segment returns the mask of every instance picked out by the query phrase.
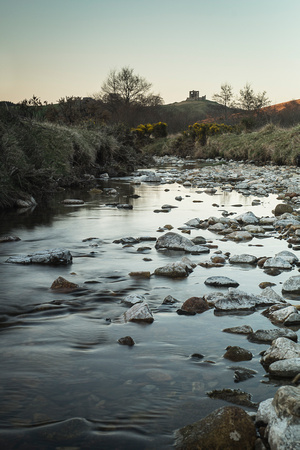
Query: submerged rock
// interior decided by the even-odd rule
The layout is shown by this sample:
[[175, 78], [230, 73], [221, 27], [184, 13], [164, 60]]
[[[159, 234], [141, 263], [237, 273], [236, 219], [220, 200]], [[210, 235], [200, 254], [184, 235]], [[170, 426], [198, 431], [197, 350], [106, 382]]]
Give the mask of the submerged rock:
[[220, 390], [214, 390], [206, 393], [211, 398], [216, 399], [220, 399], [236, 404], [243, 406], [251, 407], [253, 408], [257, 408], [257, 403], [253, 403], [251, 400], [251, 395], [238, 389], [224, 389]]
[[251, 333], [253, 333], [253, 328], [247, 325], [242, 325], [244, 326], [240, 326], [228, 328], [221, 330], [224, 332], [236, 334], [243, 334], [247, 335]]
[[248, 414], [241, 408], [233, 406], [229, 406], [220, 408], [210, 414], [206, 417], [190, 425], [188, 425], [176, 431], [175, 436], [176, 437], [175, 446], [177, 450], [215, 449], [248, 450], [253, 450], [256, 438], [256, 433], [254, 423]]
[[57, 249], [52, 249], [39, 252], [30, 255], [24, 256], [15, 256], [11, 257], [6, 260], [7, 263], [22, 264], [34, 264], [57, 265], [67, 265], [72, 263], [72, 256], [69, 250], [59, 248], [55, 248]]

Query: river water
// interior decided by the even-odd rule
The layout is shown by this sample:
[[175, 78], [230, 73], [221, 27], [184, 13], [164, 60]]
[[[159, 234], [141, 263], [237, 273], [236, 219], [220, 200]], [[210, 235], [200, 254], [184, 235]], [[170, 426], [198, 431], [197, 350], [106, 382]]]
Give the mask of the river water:
[[[126, 247], [112, 241], [127, 237], [160, 237], [159, 228], [170, 223], [176, 231], [192, 218], [220, 217], [222, 210], [239, 214], [251, 210], [258, 216], [269, 216], [278, 202], [274, 194], [262, 199], [259, 206], [252, 206], [253, 197], [218, 190], [214, 196], [177, 184], [133, 185], [130, 179], [102, 181], [102, 187], [114, 187], [119, 194], [113, 197], [83, 191], [59, 193], [46, 205], [40, 204], [31, 212], [6, 212], [1, 215], [0, 236], [16, 235], [22, 240], [0, 244], [0, 334], [1, 344], [0, 447], [4, 449], [167, 449], [172, 447], [174, 430], [200, 419], [221, 406], [228, 405], [225, 401], [209, 399], [207, 392], [213, 389], [238, 388], [252, 394], [252, 401], [259, 402], [273, 396], [279, 386], [269, 380], [260, 364], [260, 353], [269, 346], [249, 342], [246, 337], [222, 332], [223, 328], [247, 324], [255, 330], [275, 328], [260, 312], [246, 315], [215, 315], [213, 310], [194, 316], [182, 316], [175, 313], [184, 300], [192, 296], [200, 296], [215, 289], [203, 284], [207, 277], [217, 275], [228, 276], [239, 282], [241, 290], [258, 294], [260, 281], [276, 282], [275, 290], [281, 294], [281, 284], [292, 274], [287, 272], [272, 278], [258, 268], [226, 265], [222, 268], [207, 269], [197, 266], [187, 279], [176, 280], [153, 276], [149, 279], [129, 277], [129, 273], [135, 271], [149, 271], [182, 258], [181, 252], [156, 252], [154, 240]], [[253, 239], [250, 244], [220, 241], [221, 237], [206, 230], [192, 230], [189, 238], [201, 235], [217, 247], [210, 252], [219, 250], [236, 254], [249, 253], [258, 256], [272, 256], [282, 250], [287, 250], [287, 243], [270, 236], [264, 239]], [[70, 250], [73, 256], [73, 265], [55, 267], [36, 265], [25, 266], [5, 263], [8, 257], [59, 247]], [[130, 294], [143, 294], [154, 316], [153, 324], [121, 323], [118, 319], [129, 307], [120, 301]], [[234, 368], [237, 364], [222, 358], [228, 345], [237, 345], [252, 351], [254, 358], [238, 365], [258, 371], [255, 377], [238, 384], [234, 382]], [[51, 284], [59, 275], [79, 285], [76, 291], [66, 293], [50, 290]], [[60, 200], [71, 197], [84, 199], [84, 206], [64, 206]], [[133, 347], [119, 345], [118, 339], [128, 335], [136, 341]], [[167, 294], [175, 297], [179, 302], [171, 306], [161, 305]], [[122, 210], [107, 203], [132, 203], [133, 210]], [[165, 204], [177, 206], [168, 213], [154, 213]], [[208, 254], [189, 257], [195, 263], [209, 259]], [[205, 356], [201, 361], [190, 357], [196, 352]], [[180, 203], [174, 199], [179, 194], [183, 199]]]

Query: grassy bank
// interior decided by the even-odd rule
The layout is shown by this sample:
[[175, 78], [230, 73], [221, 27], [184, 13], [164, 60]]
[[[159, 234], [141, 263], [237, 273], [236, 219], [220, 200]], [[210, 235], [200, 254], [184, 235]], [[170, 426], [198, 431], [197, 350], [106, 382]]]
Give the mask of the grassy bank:
[[300, 125], [289, 128], [281, 128], [275, 125], [269, 124], [259, 130], [250, 133], [242, 132], [217, 135], [208, 137], [206, 145], [202, 145], [198, 140], [185, 135], [182, 133], [168, 138], [162, 139], [147, 146], [144, 150], [152, 154], [163, 155], [174, 155], [183, 157], [204, 158], [213, 158], [220, 157], [229, 160], [252, 160], [259, 164], [264, 163], [271, 163], [279, 165], [295, 165], [297, 156], [300, 154]]
[[97, 176], [106, 171], [111, 175], [124, 175], [144, 164], [145, 156], [135, 146], [129, 131], [124, 126], [105, 126], [92, 129], [85, 127], [73, 127], [25, 119], [21, 118], [6, 111], [1, 111], [0, 124], [0, 208], [13, 207], [18, 199], [24, 199], [31, 195], [38, 199], [52, 192], [60, 186], [79, 185], [87, 181], [87, 174]]

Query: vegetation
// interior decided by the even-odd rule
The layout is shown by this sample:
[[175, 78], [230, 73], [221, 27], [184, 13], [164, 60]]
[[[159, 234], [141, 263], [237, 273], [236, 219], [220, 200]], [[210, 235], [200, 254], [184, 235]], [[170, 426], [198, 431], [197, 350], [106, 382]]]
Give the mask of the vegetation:
[[108, 126], [104, 125], [91, 129], [85, 125], [79, 126], [70, 126], [55, 124], [46, 121], [24, 118], [13, 111], [1, 108], [0, 113], [0, 207], [12, 207], [18, 199], [26, 198], [29, 194], [39, 199], [53, 191], [59, 186], [70, 186], [77, 185], [84, 186], [91, 175], [97, 176], [106, 171], [111, 175], [124, 175], [147, 162], [147, 155], [143, 155], [128, 127], [121, 125]]

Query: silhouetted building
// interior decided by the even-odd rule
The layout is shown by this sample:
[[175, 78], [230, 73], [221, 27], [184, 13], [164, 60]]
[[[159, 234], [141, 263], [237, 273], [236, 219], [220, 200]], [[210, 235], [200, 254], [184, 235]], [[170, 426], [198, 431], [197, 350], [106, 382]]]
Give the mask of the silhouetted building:
[[206, 100], [206, 95], [199, 97], [199, 91], [191, 90], [193, 91], [189, 91], [189, 98], [188, 96], [187, 100], [192, 100], [196, 101], [201, 100]]

